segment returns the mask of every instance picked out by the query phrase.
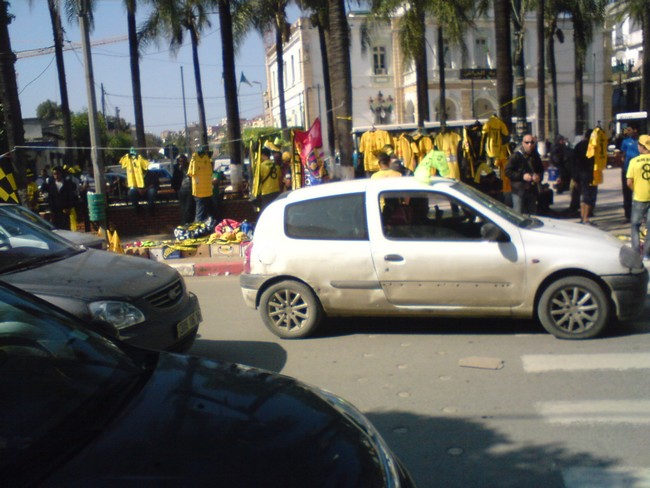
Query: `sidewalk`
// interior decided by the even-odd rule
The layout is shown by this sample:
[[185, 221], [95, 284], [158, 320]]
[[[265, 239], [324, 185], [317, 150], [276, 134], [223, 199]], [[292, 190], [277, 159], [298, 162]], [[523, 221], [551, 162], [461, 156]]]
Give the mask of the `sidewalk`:
[[[622, 194], [620, 178], [620, 168], [613, 168], [604, 170], [604, 181], [599, 187], [597, 203], [592, 220], [599, 228], [628, 243], [630, 239], [630, 224], [624, 222], [624, 213], [622, 203]], [[176, 269], [184, 276], [217, 276], [238, 275], [243, 272], [244, 257], [237, 255], [230, 256], [194, 257], [167, 260], [162, 262]], [[554, 194], [554, 204], [550, 207], [555, 213], [560, 214], [569, 207], [570, 199], [570, 194], [566, 192], [560, 195]], [[156, 235], [154, 236], [128, 237], [121, 240], [124, 243], [141, 240], [163, 241], [174, 239], [169, 235]], [[579, 222], [579, 217], [565, 219], [572, 222]]]

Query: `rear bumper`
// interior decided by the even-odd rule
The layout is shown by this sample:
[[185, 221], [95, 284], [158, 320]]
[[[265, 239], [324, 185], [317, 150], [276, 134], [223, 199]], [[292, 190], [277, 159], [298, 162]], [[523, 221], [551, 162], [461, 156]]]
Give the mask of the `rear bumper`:
[[625, 321], [633, 319], [639, 315], [643, 309], [648, 286], [649, 274], [646, 268], [642, 273], [610, 276], [604, 276], [603, 278], [609, 286], [612, 291], [612, 298], [616, 306], [618, 320]]

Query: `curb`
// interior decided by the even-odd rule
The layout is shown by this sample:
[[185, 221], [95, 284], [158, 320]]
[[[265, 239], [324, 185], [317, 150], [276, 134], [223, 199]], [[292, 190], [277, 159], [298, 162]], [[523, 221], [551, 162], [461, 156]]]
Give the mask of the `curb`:
[[244, 262], [236, 260], [238, 261], [222, 262], [186, 263], [172, 264], [168, 265], [174, 268], [183, 276], [218, 276], [239, 275], [243, 273]]

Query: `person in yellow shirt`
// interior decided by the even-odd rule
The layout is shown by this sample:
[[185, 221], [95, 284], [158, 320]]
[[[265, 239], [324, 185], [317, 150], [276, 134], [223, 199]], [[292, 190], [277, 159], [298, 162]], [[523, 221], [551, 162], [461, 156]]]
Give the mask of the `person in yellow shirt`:
[[260, 177], [260, 193], [261, 197], [260, 212], [264, 210], [281, 192], [282, 167], [271, 157], [273, 152], [267, 147], [263, 147], [261, 150]]
[[398, 171], [394, 170], [390, 168], [390, 157], [386, 153], [382, 152], [378, 152], [374, 155], [377, 157], [379, 168], [380, 169], [371, 175], [371, 179], [387, 178], [394, 177], [401, 177], [402, 173]]
[[213, 192], [212, 175], [213, 171], [211, 158], [207, 152], [205, 146], [202, 145], [197, 148], [197, 151], [192, 154], [187, 173], [192, 179], [192, 194], [194, 198], [196, 207], [196, 214], [195, 221], [200, 222], [204, 222], [210, 217], [211, 209], [211, 200]]
[[628, 187], [632, 190], [631, 231], [631, 240], [632, 248], [639, 253], [641, 248], [640, 237], [640, 231], [644, 218], [646, 222], [646, 234], [643, 252], [643, 259], [645, 263], [650, 262], [650, 239], [648, 236], [647, 228], [650, 223], [650, 135], [641, 135], [637, 142], [640, 155], [635, 157], [630, 161], [626, 175]]

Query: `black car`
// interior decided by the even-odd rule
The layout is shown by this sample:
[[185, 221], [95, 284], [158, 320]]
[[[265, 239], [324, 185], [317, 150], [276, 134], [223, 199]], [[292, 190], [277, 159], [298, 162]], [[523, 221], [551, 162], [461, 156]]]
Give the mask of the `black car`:
[[100, 330], [119, 340], [144, 348], [180, 351], [189, 349], [194, 341], [202, 316], [196, 296], [187, 291], [183, 278], [176, 270], [167, 265], [143, 258], [89, 249], [74, 244], [21, 218], [0, 211], [0, 279], [28, 291], [74, 314], [96, 330]]
[[90, 330], [74, 316], [0, 281], [0, 486], [146, 486], [301, 487], [414, 487], [411, 478], [368, 420], [357, 409], [339, 397], [278, 374], [249, 367], [164, 352], [147, 351], [112, 342]]

